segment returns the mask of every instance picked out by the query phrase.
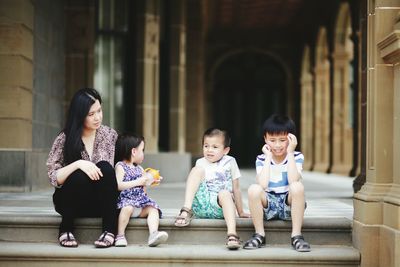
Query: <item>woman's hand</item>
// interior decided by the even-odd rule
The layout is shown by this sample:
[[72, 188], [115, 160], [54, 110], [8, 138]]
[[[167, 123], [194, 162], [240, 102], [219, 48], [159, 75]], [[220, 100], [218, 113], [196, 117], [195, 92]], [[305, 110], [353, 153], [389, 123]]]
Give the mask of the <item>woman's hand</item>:
[[295, 149], [297, 145], [297, 140], [296, 136], [290, 133], [287, 136], [289, 144], [288, 145], [287, 149], [287, 153], [294, 153]]
[[78, 168], [84, 172], [91, 180], [99, 180], [103, 175], [100, 169], [92, 162], [85, 160], [79, 160], [78, 163]]

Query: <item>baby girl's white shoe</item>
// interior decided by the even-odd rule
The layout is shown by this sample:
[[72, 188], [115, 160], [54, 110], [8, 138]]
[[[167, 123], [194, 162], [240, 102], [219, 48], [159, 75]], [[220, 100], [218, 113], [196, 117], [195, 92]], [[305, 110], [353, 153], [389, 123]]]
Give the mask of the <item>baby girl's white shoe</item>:
[[148, 246], [153, 247], [158, 246], [158, 245], [166, 242], [168, 238], [168, 233], [167, 233], [163, 231], [155, 231], [149, 235], [148, 242]]
[[115, 239], [115, 246], [118, 247], [126, 247], [127, 245], [127, 241], [124, 235], [117, 235]]

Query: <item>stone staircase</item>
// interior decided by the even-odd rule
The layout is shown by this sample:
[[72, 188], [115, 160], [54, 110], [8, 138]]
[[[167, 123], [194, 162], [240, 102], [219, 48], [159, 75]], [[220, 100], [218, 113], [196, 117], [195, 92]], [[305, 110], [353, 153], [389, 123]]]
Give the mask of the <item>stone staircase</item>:
[[[147, 247], [148, 230], [145, 219], [131, 219], [126, 232], [129, 245], [124, 248], [95, 249], [93, 243], [101, 233], [101, 219], [85, 218], [77, 219], [75, 235], [79, 242], [79, 248], [63, 248], [58, 245], [57, 238], [60, 216], [54, 212], [51, 202], [51, 192], [40, 194], [0, 194], [0, 267], [7, 266], [94, 266], [158, 266], [287, 266], [319, 266], [323, 267], [360, 266], [360, 254], [352, 245], [352, 214], [351, 197], [336, 194], [333, 196], [332, 186], [338, 181], [331, 181], [333, 185], [325, 186], [325, 192], [309, 187], [308, 206], [303, 226], [303, 234], [312, 247], [312, 252], [300, 253], [293, 250], [290, 245], [291, 222], [271, 221], [266, 222], [267, 247], [254, 250], [246, 250], [230, 251], [225, 248], [226, 226], [223, 220], [194, 219], [188, 228], [176, 228], [173, 223], [183, 198], [184, 185], [165, 185], [159, 190], [160, 194], [154, 197], [163, 208], [165, 218], [160, 220], [160, 229], [169, 232], [169, 238], [167, 243], [154, 248]], [[243, 241], [247, 240], [254, 231], [251, 220], [238, 218], [237, 223], [238, 233]], [[318, 177], [312, 182], [313, 187], [319, 187], [317, 181], [324, 180]], [[242, 183], [244, 189], [249, 185]]]

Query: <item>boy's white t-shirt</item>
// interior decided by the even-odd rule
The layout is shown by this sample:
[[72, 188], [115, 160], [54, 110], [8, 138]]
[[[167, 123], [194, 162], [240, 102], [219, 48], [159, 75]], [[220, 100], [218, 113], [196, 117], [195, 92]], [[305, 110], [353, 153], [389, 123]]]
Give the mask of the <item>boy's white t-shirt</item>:
[[204, 168], [205, 172], [205, 182], [209, 190], [217, 193], [224, 189], [232, 192], [232, 181], [239, 178], [241, 176], [239, 168], [236, 161], [234, 157], [227, 155], [225, 155], [217, 162], [212, 163], [206, 160], [204, 157], [197, 160], [196, 163], [196, 167], [200, 167]]
[[[288, 161], [286, 157], [282, 162], [278, 164], [271, 160], [270, 171], [270, 177], [268, 186], [266, 189], [267, 192], [283, 193], [288, 192], [289, 188], [288, 177], [287, 166]], [[302, 170], [302, 166], [304, 161], [304, 157], [301, 152], [295, 151], [294, 154], [295, 161], [298, 172], [301, 174]], [[265, 156], [266, 155], [262, 154], [257, 156], [256, 163], [256, 171], [258, 175], [260, 173], [265, 163]]]

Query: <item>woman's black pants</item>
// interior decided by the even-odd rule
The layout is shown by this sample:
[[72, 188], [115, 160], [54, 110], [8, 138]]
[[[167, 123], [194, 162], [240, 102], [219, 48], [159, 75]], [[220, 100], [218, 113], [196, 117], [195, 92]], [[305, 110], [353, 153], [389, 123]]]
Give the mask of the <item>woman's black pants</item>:
[[102, 217], [102, 227], [103, 231], [107, 231], [115, 234], [117, 226], [117, 211], [116, 207], [118, 194], [117, 183], [114, 169], [107, 161], [102, 161], [96, 164], [101, 170], [103, 176], [98, 180], [91, 180], [82, 170], [77, 170], [68, 177], [61, 188], [56, 188], [55, 192], [53, 195], [53, 201], [56, 211], [63, 217], [59, 229], [59, 233], [68, 232], [72, 232], [74, 228], [74, 219], [78, 217]]

